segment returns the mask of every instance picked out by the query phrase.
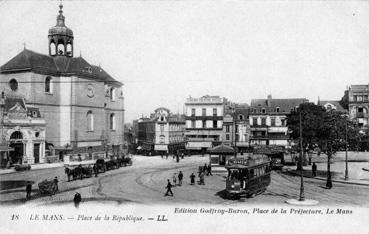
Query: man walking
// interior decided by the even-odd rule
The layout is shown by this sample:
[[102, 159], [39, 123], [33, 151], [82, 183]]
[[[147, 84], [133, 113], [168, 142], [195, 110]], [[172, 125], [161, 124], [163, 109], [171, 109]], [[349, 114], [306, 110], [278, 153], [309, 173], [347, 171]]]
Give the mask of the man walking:
[[207, 175], [211, 175], [212, 177], [212, 171], [211, 173], [212, 168], [211, 170], [211, 164], [209, 164], [207, 168]]
[[196, 177], [193, 172], [190, 176], [190, 184], [193, 185], [195, 184], [195, 177]]
[[172, 188], [172, 184], [171, 184], [169, 179], [166, 181], [168, 182], [166, 187], [167, 191], [166, 190], [165, 196], [168, 196], [170, 192], [171, 196], [173, 196], [173, 193], [171, 189]]
[[26, 185], [26, 200], [30, 200], [31, 199], [32, 185], [32, 184], [29, 180]]
[[315, 163], [315, 161], [312, 166], [312, 176], [315, 177], [316, 176], [317, 166]]
[[182, 185], [183, 175], [182, 171], [180, 171], [178, 175], [179, 185], [180, 187]]
[[205, 183], [204, 179], [205, 173], [204, 172], [200, 172], [199, 178], [200, 176], [200, 182], [199, 180], [200, 184], [199, 182], [200, 185], [205, 185]]

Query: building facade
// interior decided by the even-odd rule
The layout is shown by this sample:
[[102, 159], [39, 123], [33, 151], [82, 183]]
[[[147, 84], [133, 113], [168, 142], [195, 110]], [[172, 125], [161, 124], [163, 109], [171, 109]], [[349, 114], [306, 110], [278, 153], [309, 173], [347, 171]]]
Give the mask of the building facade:
[[142, 118], [138, 120], [138, 144], [143, 153], [147, 155], [163, 154], [170, 153], [175, 153], [179, 150], [183, 150], [185, 147], [185, 121], [183, 116], [179, 115], [175, 115], [171, 113], [169, 109], [161, 107], [155, 110], [153, 114], [151, 114], [150, 118]]
[[224, 112], [225, 112], [223, 120], [223, 127], [222, 144], [237, 148], [236, 149], [236, 152], [246, 152], [249, 147], [250, 135], [249, 112], [249, 104], [235, 104], [233, 105], [226, 105]]
[[46, 125], [45, 121], [41, 116], [40, 111], [34, 107], [26, 104], [22, 94], [16, 91], [16, 90], [13, 86], [14, 90], [7, 92], [2, 92], [0, 99], [0, 115], [1, 139], [1, 145], [5, 146], [7, 152], [2, 151], [0, 159], [1, 168], [12, 166], [14, 164], [34, 164], [46, 162], [45, 147], [45, 135]]
[[368, 131], [369, 127], [369, 84], [367, 85], [351, 85], [348, 90], [348, 98], [349, 112], [350, 118], [356, 120], [359, 125], [361, 128], [362, 133], [364, 133]]
[[45, 55], [25, 49], [1, 67], [0, 74], [0, 81], [8, 85], [1, 86], [0, 91], [7, 93], [14, 90], [15, 85], [17, 92], [24, 94], [26, 104], [39, 109], [42, 116], [46, 122], [46, 140], [56, 151], [62, 160], [63, 153], [68, 152], [72, 154], [77, 153], [105, 152], [110, 151], [118, 152], [123, 145], [124, 127], [124, 102], [122, 84], [113, 78], [99, 66], [92, 65], [80, 56], [74, 58], [74, 32], [65, 25], [65, 18], [62, 10], [63, 6], [61, 4], [56, 25], [50, 29], [48, 34], [49, 44], [49, 54]]
[[190, 151], [202, 152], [203, 153], [208, 149], [214, 146], [221, 144], [223, 132], [223, 118], [225, 99], [218, 96], [211, 96], [207, 95], [199, 98], [194, 98], [190, 97], [186, 100], [185, 104], [186, 126], [186, 138], [187, 140], [186, 149]]
[[254, 99], [251, 101], [249, 119], [251, 131], [250, 142], [250, 146], [261, 145], [276, 145], [285, 147], [289, 146], [289, 137], [287, 123], [287, 115], [290, 114], [293, 109], [297, 107], [302, 103], [308, 102], [308, 100], [304, 98], [282, 99], [273, 99], [271, 95], [268, 95], [267, 99]]

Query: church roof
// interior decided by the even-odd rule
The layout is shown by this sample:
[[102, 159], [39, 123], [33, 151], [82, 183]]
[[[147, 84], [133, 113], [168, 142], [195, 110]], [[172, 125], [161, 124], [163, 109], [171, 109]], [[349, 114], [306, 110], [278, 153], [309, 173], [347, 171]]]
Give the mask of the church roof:
[[26, 49], [24, 50], [0, 67], [0, 73], [11, 73], [27, 71], [32, 71], [39, 74], [58, 76], [71, 76], [76, 75], [79, 77], [97, 81], [104, 82], [120, 86], [123, 84], [117, 81], [113, 78], [105, 71], [101, 67], [89, 64], [83, 57], [50, 56], [42, 54]]

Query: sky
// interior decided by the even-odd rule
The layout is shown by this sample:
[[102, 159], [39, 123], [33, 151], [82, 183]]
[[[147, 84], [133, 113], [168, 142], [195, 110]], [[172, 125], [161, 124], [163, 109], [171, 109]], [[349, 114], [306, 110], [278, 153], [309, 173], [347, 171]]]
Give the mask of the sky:
[[[306, 98], [314, 102], [318, 100], [337, 100], [341, 98], [347, 86], [353, 84], [369, 84], [369, 1], [245, 1], [236, 0], [168, 1], [162, 0], [142, 1], [126, 1], [63, 1], [66, 25], [74, 31], [74, 55], [83, 57], [91, 64], [100, 65], [112, 76], [124, 84], [125, 108], [126, 122], [148, 115], [159, 107], [167, 107], [174, 113], [183, 113], [184, 102], [189, 96], [218, 95], [234, 102], [249, 103], [254, 98], [266, 98], [269, 93], [275, 98]], [[48, 46], [47, 35], [48, 29], [56, 24], [59, 1], [0, 1], [0, 65], [4, 64], [10, 59], [22, 51], [25, 42], [26, 48], [41, 53], [48, 54]]]

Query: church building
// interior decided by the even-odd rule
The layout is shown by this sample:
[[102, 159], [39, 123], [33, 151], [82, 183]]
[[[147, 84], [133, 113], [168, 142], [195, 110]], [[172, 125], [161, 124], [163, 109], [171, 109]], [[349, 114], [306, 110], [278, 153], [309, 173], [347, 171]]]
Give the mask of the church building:
[[[123, 84], [112, 77], [102, 68], [91, 64], [81, 57], [75, 57], [74, 38], [73, 31], [65, 25], [65, 17], [63, 13], [63, 5], [60, 4], [55, 26], [50, 28], [48, 34], [48, 55], [35, 52], [26, 48], [6, 63], [0, 69], [0, 79], [1, 83], [0, 90], [4, 98], [18, 96], [14, 94], [22, 94], [23, 102], [18, 103], [19, 109], [26, 112], [28, 106], [34, 108], [39, 113], [39, 118], [45, 120], [45, 144], [40, 144], [40, 147], [45, 147], [49, 157], [55, 157], [62, 160], [65, 153], [72, 154], [85, 154], [90, 156], [94, 153], [119, 153], [122, 149], [124, 130], [124, 100], [122, 88]], [[17, 151], [12, 154], [33, 154], [30, 150], [26, 149]], [[23, 125], [14, 124], [13, 128], [22, 132]], [[10, 139], [10, 136], [2, 136], [1, 139]], [[43, 126], [41, 125], [39, 129], [43, 135]], [[3, 135], [8, 133], [1, 131]], [[32, 163], [37, 163], [33, 159]], [[45, 149], [40, 151], [45, 152]]]

